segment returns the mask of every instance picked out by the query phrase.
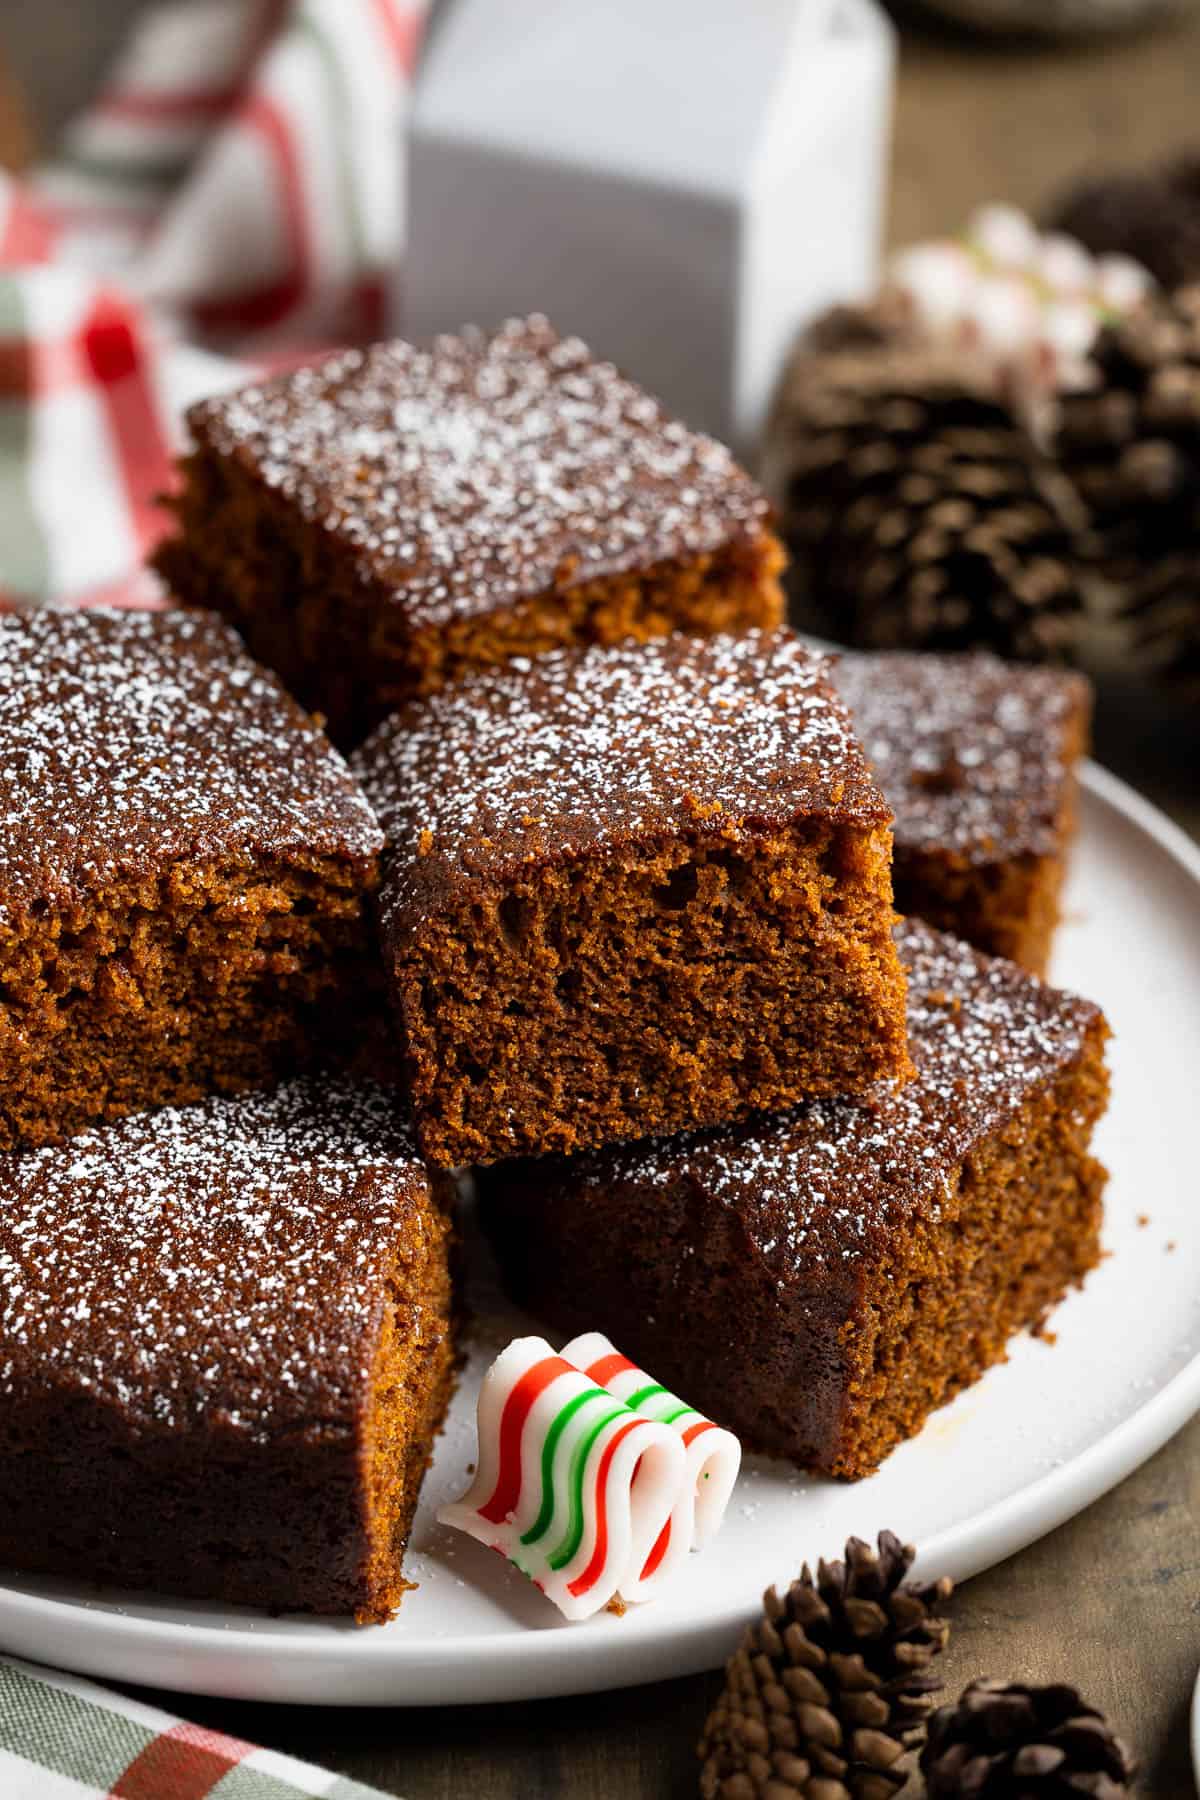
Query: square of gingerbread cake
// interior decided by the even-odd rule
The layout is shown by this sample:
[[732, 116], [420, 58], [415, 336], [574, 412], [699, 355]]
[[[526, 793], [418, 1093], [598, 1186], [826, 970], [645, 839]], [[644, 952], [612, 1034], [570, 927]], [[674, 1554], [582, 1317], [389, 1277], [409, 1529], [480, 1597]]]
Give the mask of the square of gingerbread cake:
[[867, 757], [895, 815], [893, 875], [897, 908], [1043, 974], [1050, 952], [1076, 819], [1077, 763], [1088, 747], [1091, 711], [1091, 687], [1083, 676], [1049, 668], [1013, 665], [986, 654], [945, 655], [902, 653], [848, 654], [838, 661], [836, 681], [854, 716]]
[[667, 416], [657, 402], [582, 344], [535, 315], [486, 333], [471, 328], [422, 348], [398, 341], [341, 353], [324, 363], [201, 403], [187, 415], [195, 450], [184, 460], [177, 535], [160, 550], [157, 568], [181, 598], [223, 611], [300, 698], [325, 714], [337, 742], [354, 742], [396, 705], [477, 667], [567, 644], [652, 638], [679, 629], [704, 633], [780, 622], [782, 550], [768, 528], [768, 503], [725, 448]]
[[444, 1184], [425, 1173], [389, 1092], [363, 1084], [305, 1077], [273, 1090], [140, 1115], [84, 1133], [70, 1143], [0, 1157], [0, 1566], [262, 1607], [387, 1618], [405, 1590], [401, 1563], [423, 1474], [452, 1389], [455, 1361], [449, 1266], [452, 1226]]
[[1105, 1021], [1096, 1006], [1047, 986], [1013, 966], [911, 920], [899, 929], [899, 947], [909, 970], [909, 1026], [915, 1078], [865, 1104], [823, 1101], [742, 1127], [613, 1147], [581, 1158], [509, 1162], [481, 1177], [482, 1214], [514, 1297], [564, 1333], [597, 1328], [750, 1447], [841, 1478], [863, 1477], [942, 1404], [1002, 1357], [1012, 1334], [1039, 1321], [1099, 1260], [1104, 1171], [1090, 1153], [1091, 1132], [1106, 1106]]
[[381, 892], [382, 937], [420, 1148], [437, 1165], [482, 1163], [720, 1122], [907, 1075], [903, 977], [892, 939], [890, 813], [871, 777], [824, 660], [785, 630], [558, 651], [474, 676], [393, 716], [353, 759], [387, 837]]
[[378, 876], [379, 828], [340, 756], [271, 675], [252, 662], [228, 625], [201, 612], [96, 612], [0, 616], [0, 1148], [47, 1141], [133, 1109], [264, 1082], [322, 1047], [346, 992], [357, 983], [367, 954], [366, 896]]

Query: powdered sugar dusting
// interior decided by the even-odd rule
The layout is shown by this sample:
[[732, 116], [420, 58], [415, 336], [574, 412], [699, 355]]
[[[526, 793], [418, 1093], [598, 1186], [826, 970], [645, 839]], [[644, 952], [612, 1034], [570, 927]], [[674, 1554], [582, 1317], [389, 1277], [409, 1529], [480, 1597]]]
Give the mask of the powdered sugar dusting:
[[689, 1183], [721, 1206], [733, 1209], [758, 1254], [780, 1281], [814, 1262], [830, 1264], [852, 1260], [882, 1230], [894, 1228], [916, 1211], [935, 1216], [946, 1183], [967, 1152], [1014, 1114], [1027, 1096], [1075, 1060], [1100, 1011], [1092, 1004], [1051, 988], [1003, 960], [988, 958], [915, 920], [898, 928], [898, 949], [909, 971], [910, 1048], [918, 1076], [900, 1090], [881, 1086], [868, 1104], [816, 1101], [783, 1116], [745, 1126], [612, 1148], [561, 1166], [565, 1181], [597, 1191], [597, 1205], [614, 1202], [621, 1189]]
[[389, 839], [384, 911], [389, 921], [416, 907], [439, 873], [485, 871], [564, 856], [661, 830], [736, 836], [744, 829], [811, 816], [883, 822], [889, 813], [869, 775], [843, 706], [831, 689], [826, 662], [785, 631], [696, 640], [680, 636], [652, 644], [560, 650], [481, 673], [414, 705], [379, 728], [353, 761]]
[[365, 858], [377, 853], [382, 841], [372, 815], [342, 760], [273, 677], [249, 659], [234, 631], [207, 615], [189, 612], [138, 613], [96, 609], [80, 613], [41, 612], [0, 616], [0, 921], [35, 903], [68, 903], [103, 884], [155, 871], [165, 861], [223, 856], [318, 854]]
[[868, 759], [894, 811], [897, 850], [937, 850], [980, 864], [1019, 853], [1050, 854], [1057, 848], [1078, 720], [1087, 708], [1087, 685], [1082, 677], [1051, 669], [1013, 666], [986, 654], [953, 656], [892, 653], [845, 656], [837, 665], [835, 681], [854, 714]]
[[175, 1432], [199, 1421], [260, 1437], [314, 1417], [332, 1423], [352, 1415], [357, 1382], [366, 1376], [397, 1233], [419, 1233], [430, 1200], [427, 1177], [398, 1118], [394, 1094], [349, 1082], [300, 1080], [273, 1091], [133, 1117], [51, 1148], [0, 1157], [0, 1396], [23, 1399], [53, 1390], [86, 1394], [121, 1405], [138, 1424]]
[[378, 582], [412, 620], [432, 624], [489, 611], [504, 602], [547, 589], [567, 570], [581, 581], [676, 557], [703, 554], [765, 525], [767, 502], [724, 447], [668, 418], [657, 403], [574, 337], [561, 337], [537, 315], [486, 334], [472, 328], [422, 349], [398, 342], [342, 353], [324, 363], [203, 403], [188, 416], [197, 440], [251, 468], [260, 480], [345, 545], [362, 580]]

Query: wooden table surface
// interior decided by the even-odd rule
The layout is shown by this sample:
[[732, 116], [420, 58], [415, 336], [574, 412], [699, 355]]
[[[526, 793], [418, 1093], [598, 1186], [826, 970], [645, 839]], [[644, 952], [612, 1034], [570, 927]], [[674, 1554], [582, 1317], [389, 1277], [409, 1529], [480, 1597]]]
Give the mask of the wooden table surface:
[[[1145, 1763], [1139, 1791], [1163, 1800], [1194, 1796], [1187, 1745], [1187, 1707], [1200, 1656], [1200, 1424], [1196, 1421], [1122, 1486], [1050, 1536], [963, 1587], [953, 1604], [954, 1630], [943, 1673], [952, 1693], [977, 1673], [1073, 1681], [1116, 1721]], [[897, 109], [891, 234], [897, 242], [956, 225], [983, 198], [1007, 198], [1031, 208], [1080, 169], [1147, 158], [1200, 136], [1200, 14], [1193, 22], [1132, 41], [1042, 52], [913, 33], [903, 42]], [[194, 1718], [323, 1764], [410, 1800], [559, 1800], [683, 1800], [697, 1791], [693, 1745], [720, 1678], [714, 1675], [592, 1697], [521, 1706], [407, 1711], [292, 1709], [161, 1697]], [[39, 0], [37, 7], [4, 8], [0, 48], [41, 142], [77, 102], [136, 1]], [[1101, 718], [1098, 752], [1200, 836], [1200, 784], [1194, 738], [1166, 733], [1155, 709], [1109, 706]], [[0, 155], [22, 135], [4, 132], [0, 101]]]

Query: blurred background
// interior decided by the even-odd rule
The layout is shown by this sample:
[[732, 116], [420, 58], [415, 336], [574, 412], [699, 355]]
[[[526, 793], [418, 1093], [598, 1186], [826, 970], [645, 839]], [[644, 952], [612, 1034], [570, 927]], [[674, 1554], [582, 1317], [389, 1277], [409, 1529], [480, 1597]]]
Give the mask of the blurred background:
[[[1195, 88], [1200, 74], [1200, 6], [1140, 4], [1138, 0], [1080, 0], [1062, 7], [1052, 1], [950, 0], [944, 10], [896, 5], [888, 9], [900, 37], [888, 237], [897, 246], [956, 228], [983, 199], [1003, 199], [1036, 212], [1056, 189], [1089, 170], [1140, 168], [1200, 137]], [[48, 147], [91, 97], [148, 0], [39, 0], [37, 7], [7, 6], [0, 27], [6, 94], [0, 117], [4, 165], [19, 166]], [[1052, 23], [1057, 12], [1079, 26], [1058, 36], [1010, 35], [995, 28], [1004, 17]]]
[[[987, 196], [1037, 211], [1056, 188], [1084, 172], [1107, 168], [1138, 168], [1196, 139], [1196, 82], [1200, 72], [1200, 6], [1126, 0], [1080, 0], [1062, 7], [1051, 0], [949, 1], [944, 10], [898, 5], [887, 8], [900, 36], [888, 237], [900, 245], [955, 227]], [[50, 145], [96, 90], [137, 16], [146, 12], [152, 0], [40, 0], [36, 7], [7, 6], [0, 27], [6, 94], [2, 117], [4, 166], [19, 165]], [[1057, 13], [1078, 28], [1047, 36], [997, 30], [1004, 18], [1053, 24]]]

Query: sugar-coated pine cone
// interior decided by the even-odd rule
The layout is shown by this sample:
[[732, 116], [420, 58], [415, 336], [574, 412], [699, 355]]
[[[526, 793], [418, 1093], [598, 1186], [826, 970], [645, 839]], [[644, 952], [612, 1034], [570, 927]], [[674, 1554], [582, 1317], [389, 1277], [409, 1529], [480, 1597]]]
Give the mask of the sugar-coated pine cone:
[[773, 1587], [765, 1594], [763, 1619], [749, 1629], [727, 1668], [725, 1689], [708, 1719], [700, 1745], [702, 1800], [890, 1800], [906, 1782], [940, 1684], [930, 1665], [946, 1644], [950, 1625], [940, 1611], [953, 1588], [948, 1579], [920, 1584], [904, 1581], [916, 1552], [887, 1530], [879, 1534], [877, 1550], [855, 1537], [847, 1542], [844, 1561], [819, 1562], [815, 1578], [807, 1565], [782, 1598]]
[[800, 621], [860, 647], [956, 650], [980, 645], [1012, 657], [1044, 661], [1073, 650], [1085, 611], [1080, 569], [1084, 516], [1072, 489], [967, 355], [902, 345], [797, 355], [781, 386], [768, 434], [766, 474], [795, 563]]
[[931, 1719], [920, 1761], [929, 1800], [1104, 1800], [1121, 1800], [1137, 1768], [1124, 1743], [1114, 1734], [1101, 1713], [1083, 1703], [1077, 1690], [1065, 1685], [1031, 1686], [994, 1680], [976, 1680], [967, 1687], [957, 1703], [939, 1708]]

